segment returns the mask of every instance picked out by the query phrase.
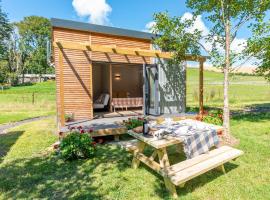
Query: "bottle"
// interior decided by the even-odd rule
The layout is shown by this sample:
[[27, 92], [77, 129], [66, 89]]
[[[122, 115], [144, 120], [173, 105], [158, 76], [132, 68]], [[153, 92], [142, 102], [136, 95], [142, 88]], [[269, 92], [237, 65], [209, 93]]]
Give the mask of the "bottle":
[[147, 120], [145, 119], [144, 118], [143, 125], [143, 135], [147, 135], [149, 131], [149, 125]]

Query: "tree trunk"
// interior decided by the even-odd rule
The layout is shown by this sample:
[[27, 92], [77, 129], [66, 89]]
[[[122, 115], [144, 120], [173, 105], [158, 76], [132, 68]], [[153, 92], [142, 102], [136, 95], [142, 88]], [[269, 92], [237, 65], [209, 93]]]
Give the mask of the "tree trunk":
[[223, 117], [224, 136], [226, 140], [226, 142], [230, 142], [231, 138], [230, 131], [230, 117], [229, 100], [229, 96], [228, 92], [229, 88], [229, 82], [228, 77], [229, 79], [230, 58], [230, 45], [231, 41], [230, 30], [231, 32], [229, 13], [227, 13], [227, 15], [225, 25], [225, 35], [226, 39], [225, 50], [225, 57], [224, 76], [224, 98]]

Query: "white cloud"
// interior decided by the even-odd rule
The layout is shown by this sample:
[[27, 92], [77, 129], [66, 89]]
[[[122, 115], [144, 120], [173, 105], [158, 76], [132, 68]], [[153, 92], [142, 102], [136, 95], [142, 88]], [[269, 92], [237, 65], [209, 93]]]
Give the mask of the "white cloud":
[[156, 22], [154, 21], [150, 21], [152, 22], [148, 22], [145, 26], [145, 29], [141, 31], [148, 32], [152, 32], [152, 28], [156, 25]]
[[232, 52], [233, 51], [236, 53], [241, 53], [247, 46], [247, 40], [243, 38], [235, 38], [231, 45]]
[[[192, 27], [190, 27], [192, 28], [186, 31], [190, 31], [188, 32], [193, 33], [196, 29], [202, 32], [203, 37], [204, 36], [208, 34], [209, 34], [209, 30], [204, 23], [202, 19], [202, 16], [200, 15], [198, 16], [197, 16]], [[189, 20], [193, 18], [193, 17], [192, 13], [186, 12], [182, 17], [183, 22], [185, 20]]]
[[[192, 33], [196, 29], [202, 32], [202, 36], [206, 36], [209, 34], [209, 30], [206, 26], [202, 19], [202, 16], [200, 15], [195, 19], [194, 24], [188, 31]], [[246, 48], [247, 44], [247, 40], [243, 38], [235, 38], [231, 45], [231, 50], [235, 52], [235, 53], [239, 53], [243, 51]], [[201, 42], [205, 48], [209, 51], [211, 50], [212, 46], [212, 44], [211, 43], [206, 41], [203, 39], [202, 38]], [[182, 17], [183, 20], [189, 20], [193, 18], [193, 17], [192, 13], [186, 12]], [[224, 52], [224, 48], [220, 46], [218, 47], [221, 52]], [[213, 38], [217, 39], [216, 37]]]
[[109, 21], [108, 16], [112, 10], [111, 6], [105, 1], [107, 0], [73, 0], [72, 4], [77, 14], [82, 17], [89, 17], [89, 22], [102, 25], [107, 24], [109, 24]]

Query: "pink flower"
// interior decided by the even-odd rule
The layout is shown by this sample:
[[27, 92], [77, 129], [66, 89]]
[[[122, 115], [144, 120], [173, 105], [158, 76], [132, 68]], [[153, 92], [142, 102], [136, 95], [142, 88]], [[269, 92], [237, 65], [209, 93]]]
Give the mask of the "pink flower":
[[93, 131], [93, 129], [89, 129], [88, 132], [88, 133], [92, 133]]
[[80, 131], [81, 135], [82, 134], [86, 132], [83, 130]]
[[63, 136], [64, 133], [62, 132], [57, 133], [60, 135], [58, 136]]

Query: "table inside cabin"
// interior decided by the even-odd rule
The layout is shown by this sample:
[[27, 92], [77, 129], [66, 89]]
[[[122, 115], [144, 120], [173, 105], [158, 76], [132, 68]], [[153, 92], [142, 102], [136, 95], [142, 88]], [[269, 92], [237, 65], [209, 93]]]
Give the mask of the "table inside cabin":
[[[138, 140], [137, 144], [137, 148], [134, 150], [133, 155], [132, 166], [135, 170], [139, 165], [141, 161], [142, 162], [149, 167], [158, 173], [162, 176], [163, 176], [166, 188], [172, 193], [175, 193], [175, 187], [168, 177], [170, 173], [170, 171], [173, 167], [175, 165], [170, 165], [167, 150], [168, 147], [174, 145], [178, 145], [177, 150], [178, 148], [180, 152], [182, 148], [182, 144], [183, 140], [181, 138], [177, 138], [169, 135], [163, 136], [165, 137], [161, 139], [157, 139], [153, 137], [147, 137], [145, 136], [141, 133], [136, 133], [132, 131], [128, 131], [128, 134], [137, 139]], [[152, 154], [152, 155], [148, 157], [144, 154], [144, 150], [147, 145], [155, 149], [154, 150]], [[217, 132], [222, 131], [224, 127], [218, 126], [216, 126], [216, 128]], [[158, 158], [158, 162], [154, 161], [157, 156]]]

